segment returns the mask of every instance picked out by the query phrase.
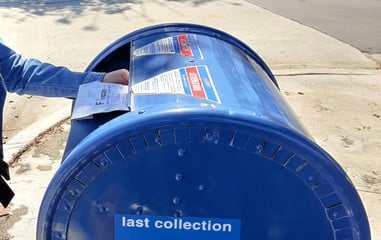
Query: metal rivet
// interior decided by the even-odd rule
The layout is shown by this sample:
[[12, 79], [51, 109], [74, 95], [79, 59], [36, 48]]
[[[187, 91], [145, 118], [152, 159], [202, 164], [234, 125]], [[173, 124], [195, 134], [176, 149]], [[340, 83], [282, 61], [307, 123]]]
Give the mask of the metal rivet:
[[174, 215], [174, 217], [182, 217], [183, 213], [181, 212], [183, 211], [177, 210]]
[[138, 215], [142, 215], [143, 213], [143, 208], [142, 207], [138, 207], [136, 213]]
[[55, 232], [54, 235], [55, 239], [62, 239], [62, 233], [60, 232]]
[[186, 151], [187, 150], [181, 149], [180, 148], [177, 152], [178, 156], [183, 157], [185, 155]]
[[176, 205], [181, 203], [182, 199], [179, 197], [174, 197], [173, 200], [173, 204], [175, 204]]
[[183, 180], [184, 176], [183, 174], [179, 173], [178, 172], [175, 176], [175, 178], [178, 182], [179, 181]]
[[264, 148], [263, 145], [257, 145], [256, 149], [258, 153], [259, 152], [262, 152]]

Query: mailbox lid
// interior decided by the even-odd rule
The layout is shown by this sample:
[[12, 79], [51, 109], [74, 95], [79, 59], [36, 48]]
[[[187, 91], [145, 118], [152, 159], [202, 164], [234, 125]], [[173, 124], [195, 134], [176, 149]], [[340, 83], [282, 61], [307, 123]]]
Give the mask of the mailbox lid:
[[[308, 135], [308, 133], [296, 118], [285, 101], [281, 96], [276, 82], [271, 73], [266, 72], [266, 68], [262, 61], [246, 51], [247, 49], [235, 42], [234, 38], [220, 34], [212, 29], [204, 29], [197, 25], [192, 28], [164, 29], [161, 33], [149, 34], [142, 38], [133, 40], [131, 44], [131, 65], [130, 69], [131, 103], [130, 101], [131, 111], [138, 111], [155, 105], [158, 109], [167, 108], [179, 108], [196, 102], [200, 105], [208, 104], [213, 105], [219, 105], [234, 111], [246, 111], [294, 129]], [[194, 31], [200, 28], [204, 31]]]

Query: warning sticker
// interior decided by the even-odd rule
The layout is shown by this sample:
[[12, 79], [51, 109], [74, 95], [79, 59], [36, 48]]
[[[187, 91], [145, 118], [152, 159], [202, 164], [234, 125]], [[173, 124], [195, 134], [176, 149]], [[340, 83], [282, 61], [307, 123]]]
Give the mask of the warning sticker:
[[188, 35], [180, 35], [176, 37], [179, 44], [180, 52], [181, 55], [190, 56], [194, 56], [192, 51], [191, 46]]
[[201, 240], [240, 240], [240, 220], [236, 219], [203, 218], [195, 218], [187, 217], [179, 218], [160, 216], [130, 215], [123, 215], [119, 214], [114, 217], [115, 222], [114, 226], [115, 234], [115, 240], [159, 240], [178, 239]]
[[201, 51], [198, 44], [196, 36], [192, 34], [191, 35], [187, 34], [180, 35], [164, 38], [143, 46], [134, 50], [133, 56], [145, 56], [149, 55], [168, 54], [176, 54], [203, 59]]
[[191, 67], [181, 68], [162, 73], [149, 79], [143, 81], [136, 84], [131, 87], [132, 93], [137, 94], [178, 94], [187, 95], [212, 101], [220, 103], [220, 99], [217, 92], [207, 66], [195, 66]]

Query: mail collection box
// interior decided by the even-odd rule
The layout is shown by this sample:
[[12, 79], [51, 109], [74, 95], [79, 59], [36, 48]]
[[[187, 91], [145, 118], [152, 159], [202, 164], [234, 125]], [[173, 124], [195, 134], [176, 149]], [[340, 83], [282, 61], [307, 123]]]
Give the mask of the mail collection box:
[[92, 61], [87, 70], [104, 71], [126, 68], [130, 71], [127, 104], [129, 110], [98, 114], [91, 118], [73, 120], [62, 163], [47, 189], [41, 205], [37, 227], [37, 239], [120, 239], [142, 240], [153, 239], [248, 240], [307, 239], [311, 240], [370, 239], [369, 225], [365, 211], [357, 192], [345, 173], [332, 157], [315, 143], [282, 97], [276, 80], [268, 67], [258, 55], [240, 40], [224, 32], [204, 26], [189, 24], [165, 24], [145, 28], [129, 34], [111, 44]]

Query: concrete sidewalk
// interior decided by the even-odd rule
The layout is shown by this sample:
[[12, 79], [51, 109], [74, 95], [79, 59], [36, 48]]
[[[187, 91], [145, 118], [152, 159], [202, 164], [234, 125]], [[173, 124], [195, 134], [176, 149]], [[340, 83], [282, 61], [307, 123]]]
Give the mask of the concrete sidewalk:
[[[38, 3], [28, 3], [24, 1], [8, 3], [0, 1], [0, 35], [3, 40], [26, 57], [32, 57], [58, 65], [65, 65], [73, 70], [82, 71], [99, 52], [112, 42], [126, 34], [149, 25], [172, 22], [184, 22], [206, 25], [227, 32], [240, 39], [257, 52], [269, 66], [277, 77], [282, 93], [319, 144], [331, 154], [347, 172], [358, 190], [363, 200], [371, 222], [373, 240], [381, 239], [381, 211], [379, 207], [381, 203], [381, 165], [378, 161], [381, 151], [381, 73], [379, 63], [350, 46], [331, 37], [241, 0], [207, 1], [169, 1], [164, 0], [148, 1], [59, 1], [45, 0]], [[46, 186], [57, 167], [62, 153], [64, 140], [50, 136], [43, 147], [54, 149], [57, 153], [38, 152], [34, 145], [20, 157], [20, 164], [12, 169], [12, 186], [17, 194], [11, 206], [14, 215], [6, 219], [0, 219], [0, 224], [13, 239], [34, 239], [39, 205]], [[34, 137], [70, 114], [70, 102], [66, 99], [47, 99], [36, 97], [10, 95], [5, 115], [4, 134], [9, 136], [5, 149], [8, 159], [22, 147], [30, 143]], [[56, 132], [63, 134], [68, 131], [69, 126], [65, 123]]]

